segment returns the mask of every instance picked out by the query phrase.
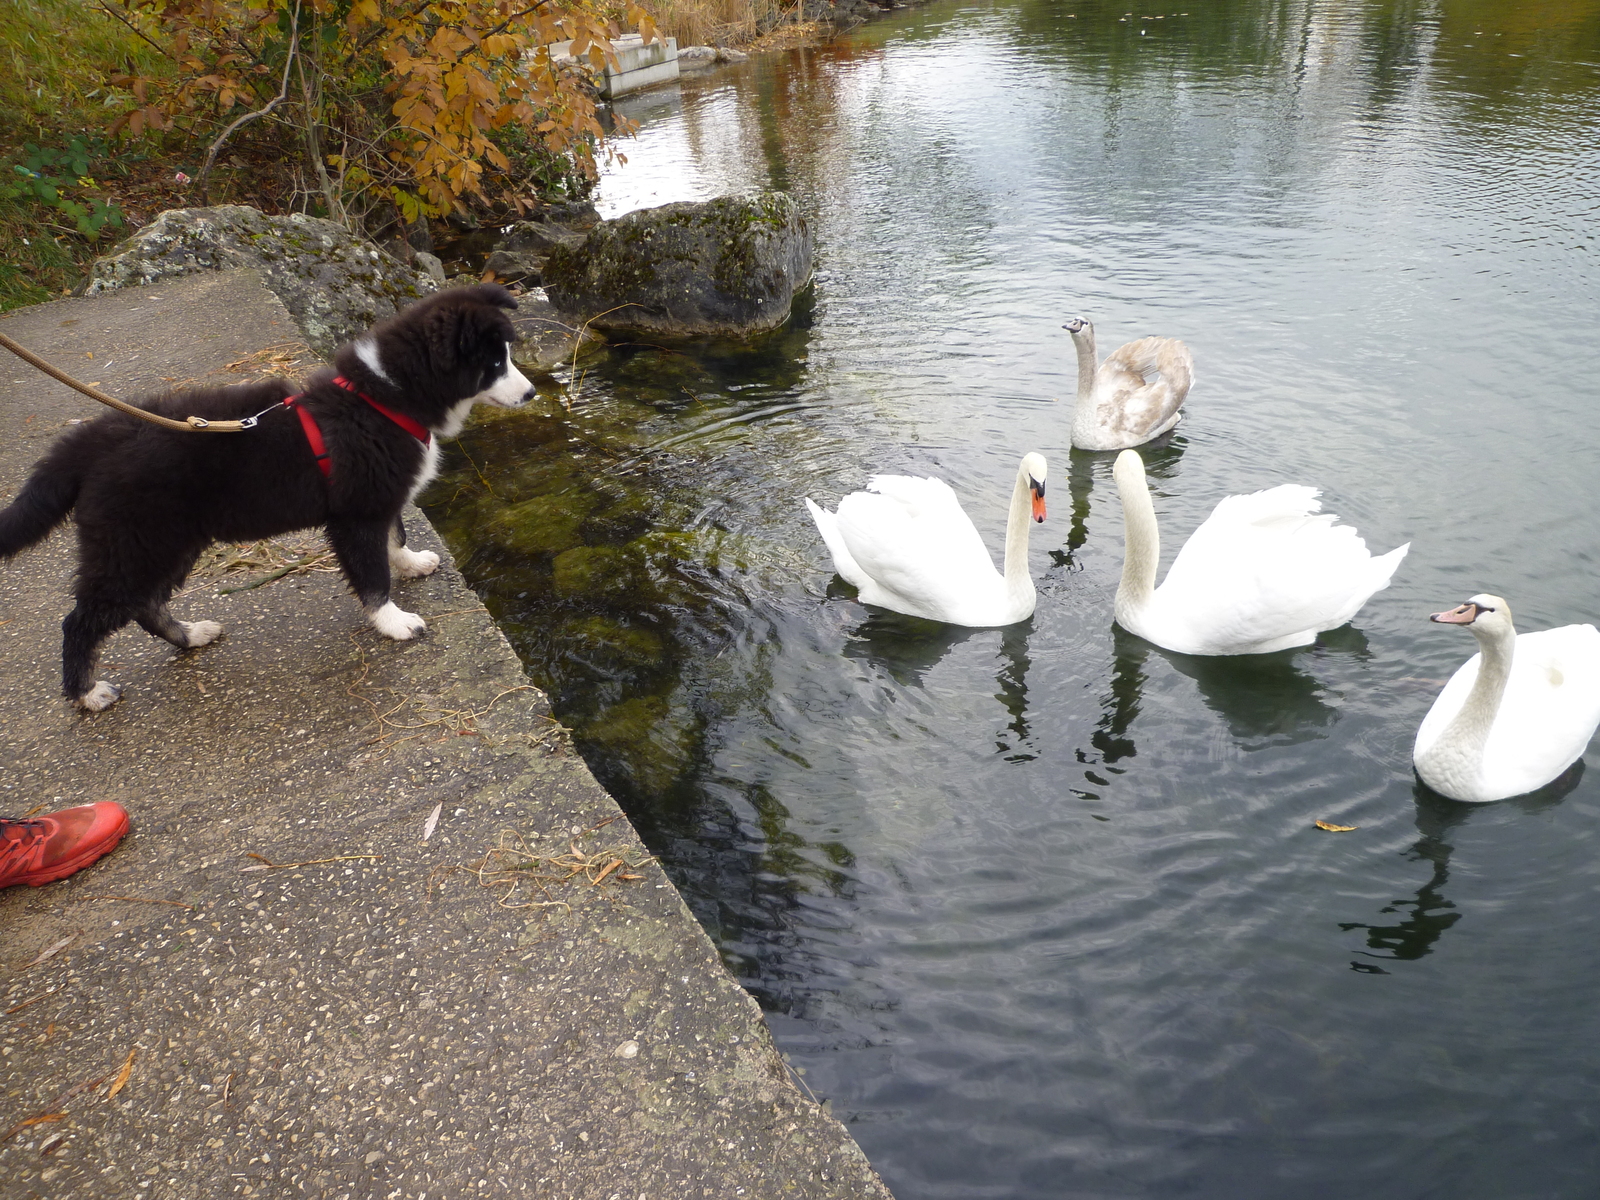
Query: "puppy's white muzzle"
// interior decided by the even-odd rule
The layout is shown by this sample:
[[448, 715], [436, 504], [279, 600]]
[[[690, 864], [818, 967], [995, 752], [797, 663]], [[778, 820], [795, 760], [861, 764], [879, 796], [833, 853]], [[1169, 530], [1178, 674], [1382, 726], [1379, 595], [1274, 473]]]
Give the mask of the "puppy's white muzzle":
[[488, 403], [503, 407], [518, 407], [526, 403], [533, 393], [533, 385], [516, 366], [510, 355], [511, 348], [508, 343], [506, 362], [506, 372], [489, 387], [475, 397], [474, 402]]

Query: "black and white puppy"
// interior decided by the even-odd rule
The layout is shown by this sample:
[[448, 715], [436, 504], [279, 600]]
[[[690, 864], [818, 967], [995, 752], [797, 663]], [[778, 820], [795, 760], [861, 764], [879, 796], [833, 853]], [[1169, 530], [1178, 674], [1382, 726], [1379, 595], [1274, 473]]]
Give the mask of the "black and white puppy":
[[86, 711], [104, 710], [121, 695], [118, 685], [93, 679], [100, 644], [130, 620], [181, 648], [205, 646], [222, 632], [215, 621], [182, 622], [171, 616], [168, 600], [212, 541], [252, 541], [322, 525], [347, 579], [376, 630], [395, 640], [413, 639], [426, 629], [422, 618], [399, 608], [391, 598], [391, 568], [404, 579], [430, 574], [439, 566], [437, 554], [407, 550], [400, 512], [438, 470], [438, 437], [457, 434], [475, 403], [522, 406], [534, 389], [510, 359], [514, 298], [497, 284], [447, 290], [419, 301], [336, 351], [333, 368], [318, 371], [300, 395], [284, 380], [175, 393], [141, 401], [148, 410], [176, 418], [240, 419], [265, 412], [254, 429], [232, 433], [176, 432], [115, 411], [63, 434], [35, 467], [15, 500], [0, 513], [0, 557], [8, 558], [40, 540], [75, 511], [79, 545], [76, 606], [63, 623], [64, 692]]

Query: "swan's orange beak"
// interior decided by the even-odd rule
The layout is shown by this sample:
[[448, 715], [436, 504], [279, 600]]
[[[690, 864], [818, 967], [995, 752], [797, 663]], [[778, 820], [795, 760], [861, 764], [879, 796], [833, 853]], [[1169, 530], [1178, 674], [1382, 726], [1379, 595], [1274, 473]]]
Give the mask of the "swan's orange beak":
[[1475, 620], [1479, 613], [1478, 605], [1468, 602], [1448, 611], [1431, 614], [1430, 620], [1437, 623], [1443, 623], [1463, 625], [1470, 625]]
[[1036, 523], [1042, 523], [1046, 518], [1046, 505], [1044, 497], [1045, 489], [1044, 484], [1030, 480], [1032, 495], [1032, 516]]

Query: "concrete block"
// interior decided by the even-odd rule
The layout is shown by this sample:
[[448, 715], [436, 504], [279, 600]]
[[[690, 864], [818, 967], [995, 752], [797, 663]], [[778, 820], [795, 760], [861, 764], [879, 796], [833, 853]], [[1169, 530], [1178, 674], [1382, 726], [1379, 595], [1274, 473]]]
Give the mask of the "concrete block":
[[[679, 78], [677, 42], [675, 38], [659, 38], [647, 45], [639, 34], [628, 34], [612, 41], [611, 45], [617, 59], [617, 65], [606, 64], [600, 84], [601, 95], [612, 98], [649, 86]], [[549, 51], [554, 60], [570, 53], [571, 41], [550, 44]]]

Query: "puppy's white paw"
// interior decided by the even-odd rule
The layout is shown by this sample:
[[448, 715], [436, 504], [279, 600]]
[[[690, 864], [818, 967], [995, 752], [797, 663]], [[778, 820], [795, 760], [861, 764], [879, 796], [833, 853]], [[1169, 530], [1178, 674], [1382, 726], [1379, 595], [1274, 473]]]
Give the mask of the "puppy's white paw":
[[391, 567], [400, 578], [409, 579], [425, 576], [434, 573], [440, 564], [440, 559], [437, 553], [430, 551], [413, 552], [404, 547], [391, 547], [389, 555]]
[[123, 689], [116, 685], [103, 680], [96, 682], [93, 688], [77, 698], [76, 704], [87, 712], [100, 712], [108, 708], [120, 698]]
[[178, 622], [184, 630], [188, 648], [197, 648], [211, 644], [223, 631], [223, 627], [217, 622], [207, 620], [196, 622]]
[[401, 610], [391, 601], [369, 616], [372, 625], [381, 633], [394, 640], [410, 640], [422, 634], [426, 629], [425, 621], [418, 615]]

